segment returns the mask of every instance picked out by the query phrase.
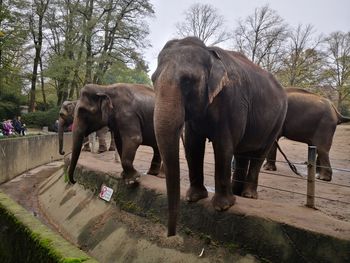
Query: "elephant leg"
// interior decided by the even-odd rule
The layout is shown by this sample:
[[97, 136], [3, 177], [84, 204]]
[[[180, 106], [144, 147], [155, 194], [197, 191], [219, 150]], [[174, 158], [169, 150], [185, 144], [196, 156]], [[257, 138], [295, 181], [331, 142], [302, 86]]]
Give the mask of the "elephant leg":
[[204, 159], [205, 146], [205, 142], [206, 138], [198, 135], [193, 130], [188, 124], [185, 129], [185, 138], [184, 142], [186, 157], [188, 163], [189, 171], [190, 187], [187, 191], [186, 196], [187, 201], [194, 202], [204, 198], [208, 197], [208, 193], [204, 185], [203, 163]]
[[91, 151], [90, 145], [89, 143], [89, 139], [87, 135], [85, 138], [84, 136], [83, 142], [83, 146], [82, 151]]
[[107, 151], [106, 139], [105, 139], [107, 131], [108, 131], [108, 128], [106, 127], [104, 127], [102, 128], [96, 132], [96, 136], [98, 137], [99, 146], [98, 151], [98, 153], [101, 153]]
[[258, 182], [258, 178], [260, 170], [261, 167], [266, 156], [267, 155], [253, 155], [253, 157], [249, 162], [249, 167], [245, 183], [244, 184], [242, 194], [243, 197], [257, 199], [258, 197], [257, 190]]
[[142, 141], [142, 139], [140, 136], [136, 135], [137, 136], [123, 136], [122, 139], [123, 144], [122, 148], [121, 161], [122, 167], [123, 169], [122, 176], [126, 183], [126, 184], [130, 184], [137, 183], [139, 176], [140, 178], [140, 173], [134, 168], [133, 163], [136, 153], [137, 148], [138, 148]]
[[109, 147], [108, 151], [115, 151], [116, 147], [115, 145], [114, 134], [112, 131], [110, 131], [111, 137], [110, 147]]
[[[215, 193], [212, 199], [212, 203], [215, 209], [219, 211], [227, 210], [229, 208], [235, 203], [235, 197], [232, 193], [231, 180], [231, 163], [233, 155], [232, 147], [224, 140], [220, 139], [218, 140], [213, 140], [214, 153], [215, 159]], [[220, 138], [227, 138], [227, 136], [220, 136]]]
[[153, 147], [153, 157], [151, 163], [151, 165], [147, 173], [147, 174], [154, 175], [158, 175], [160, 170], [161, 162], [161, 157], [159, 151], [157, 147]]
[[235, 168], [232, 179], [232, 190], [235, 195], [241, 195], [243, 191], [243, 186], [246, 180], [247, 172], [249, 164], [249, 160], [248, 157], [242, 156], [235, 156]]
[[319, 174], [321, 173], [321, 168], [320, 165], [321, 167], [319, 156], [317, 153], [316, 164], [316, 173]]
[[318, 149], [319, 168], [319, 173], [317, 176], [318, 179], [326, 181], [331, 181], [332, 177], [332, 170], [329, 158], [329, 151], [327, 151], [320, 149], [319, 151]]
[[263, 166], [264, 169], [266, 170], [275, 171], [277, 170], [276, 165], [277, 147], [276, 143], [273, 143], [269, 152], [266, 159], [266, 163]]
[[118, 132], [114, 132], [113, 135], [114, 140], [116, 148], [117, 149], [115, 158], [118, 162], [120, 161], [120, 157], [122, 154], [122, 141]]

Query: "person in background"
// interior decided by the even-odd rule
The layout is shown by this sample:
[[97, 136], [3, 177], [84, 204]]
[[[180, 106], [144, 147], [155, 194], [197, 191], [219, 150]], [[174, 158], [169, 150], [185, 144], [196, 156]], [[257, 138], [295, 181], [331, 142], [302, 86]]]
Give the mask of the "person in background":
[[21, 116], [18, 116], [14, 118], [12, 122], [13, 124], [14, 130], [20, 135], [24, 135], [22, 136], [26, 135], [26, 129], [25, 124], [22, 124], [21, 120]]
[[12, 124], [11, 120], [4, 120], [2, 125], [3, 127], [2, 126], [3, 132], [3, 134], [8, 136], [13, 134], [14, 132], [14, 128]]

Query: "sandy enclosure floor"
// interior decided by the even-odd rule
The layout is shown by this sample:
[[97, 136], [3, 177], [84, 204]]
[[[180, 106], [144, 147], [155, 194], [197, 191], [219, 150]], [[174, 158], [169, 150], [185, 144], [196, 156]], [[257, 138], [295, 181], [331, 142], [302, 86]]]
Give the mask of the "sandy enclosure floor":
[[[277, 171], [274, 172], [261, 170], [259, 181], [258, 194], [260, 199], [276, 202], [295, 204], [297, 206], [302, 206], [306, 204], [307, 170], [306, 164], [308, 152], [308, 148], [306, 144], [301, 143], [281, 138], [280, 145], [290, 161], [294, 163], [303, 177], [299, 177], [292, 172], [282, 155], [278, 152], [277, 159]], [[333, 178], [331, 182], [316, 180], [315, 193], [316, 197], [315, 204], [316, 208], [322, 212], [338, 219], [350, 222], [350, 125], [339, 125], [334, 136], [333, 143], [330, 153], [330, 159], [333, 170]], [[212, 145], [208, 141], [206, 148], [204, 168], [205, 176], [205, 183], [209, 191], [214, 192], [214, 155]], [[148, 147], [141, 146], [139, 149], [135, 159], [135, 167], [141, 171], [146, 172], [152, 156], [152, 150]], [[188, 175], [188, 168], [183, 149], [181, 146], [180, 160], [181, 172], [181, 180], [183, 184], [189, 184]]]

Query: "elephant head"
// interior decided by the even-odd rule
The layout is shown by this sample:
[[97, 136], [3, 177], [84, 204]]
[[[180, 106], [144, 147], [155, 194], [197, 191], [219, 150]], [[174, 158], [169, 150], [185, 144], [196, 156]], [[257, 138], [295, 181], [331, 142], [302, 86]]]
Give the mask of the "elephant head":
[[71, 183], [75, 183], [73, 176], [74, 172], [80, 153], [83, 142], [84, 137], [89, 135], [90, 133], [100, 129], [103, 127], [108, 125], [109, 116], [113, 108], [112, 102], [110, 96], [107, 94], [106, 89], [98, 85], [88, 84], [81, 91], [80, 98], [77, 103], [76, 108], [74, 115], [73, 128], [73, 141], [72, 154], [70, 166], [68, 172], [69, 179]]
[[176, 224], [179, 206], [180, 194], [179, 161], [179, 140], [185, 121], [195, 120], [199, 120], [203, 118], [207, 109], [220, 92], [227, 81], [228, 81], [227, 72], [221, 59], [219, 49], [206, 47], [203, 42], [196, 38], [191, 37], [180, 40], [174, 40], [167, 42], [158, 57], [158, 65], [156, 70], [152, 76], [152, 80], [156, 91], [156, 99], [154, 116], [155, 132], [158, 145], [164, 165], [165, 170], [169, 212], [168, 223], [168, 236], [176, 235]]
[[59, 153], [62, 155], [66, 154], [63, 150], [63, 135], [65, 128], [66, 128], [73, 123], [74, 110], [75, 110], [76, 105], [77, 101], [64, 101], [60, 109], [59, 114], [58, 132], [59, 144]]

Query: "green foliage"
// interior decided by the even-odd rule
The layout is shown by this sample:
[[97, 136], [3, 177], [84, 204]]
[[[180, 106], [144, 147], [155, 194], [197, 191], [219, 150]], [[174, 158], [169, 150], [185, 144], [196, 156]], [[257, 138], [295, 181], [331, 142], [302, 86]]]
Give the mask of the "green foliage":
[[26, 114], [22, 116], [22, 121], [28, 126], [41, 127], [46, 126], [50, 127], [54, 124], [56, 119], [58, 119], [59, 113], [59, 107], [54, 107], [47, 111], [38, 111]]
[[4, 119], [12, 119], [17, 115], [19, 115], [20, 111], [20, 110], [19, 106], [24, 103], [23, 102], [24, 98], [18, 95], [14, 94], [2, 94], [4, 95], [0, 95], [0, 122]]
[[340, 109], [339, 110], [342, 115], [346, 116], [350, 116], [350, 103], [347, 104], [347, 105], [344, 103], [340, 105]]
[[120, 83], [134, 83], [151, 85], [152, 82], [146, 72], [141, 69], [135, 68], [137, 69], [132, 69], [127, 67], [125, 64], [121, 63], [116, 63], [111, 66], [111, 67], [106, 73], [103, 79], [103, 83], [105, 84]]

